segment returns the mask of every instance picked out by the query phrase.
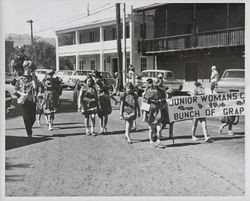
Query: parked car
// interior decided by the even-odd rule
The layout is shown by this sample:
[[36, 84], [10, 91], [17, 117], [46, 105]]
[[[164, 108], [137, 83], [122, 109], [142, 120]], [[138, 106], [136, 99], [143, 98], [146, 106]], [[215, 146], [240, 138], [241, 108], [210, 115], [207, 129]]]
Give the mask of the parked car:
[[11, 73], [7, 72], [5, 72], [5, 84], [11, 84], [15, 78]]
[[175, 78], [175, 76], [173, 72], [168, 70], [145, 70], [141, 72], [137, 79], [137, 84], [136, 82], [137, 87], [144, 89], [145, 89], [147, 79], [151, 78], [153, 81], [155, 83], [160, 73], [162, 75], [163, 79], [163, 84], [166, 89], [170, 89], [174, 92], [179, 92], [182, 90], [183, 86], [183, 82]]
[[70, 80], [69, 80], [72, 75], [74, 72], [73, 70], [60, 70], [56, 72], [55, 76], [57, 76], [61, 78], [63, 82], [63, 84], [62, 82], [63, 87], [68, 87], [70, 82]]
[[35, 75], [37, 76], [38, 80], [42, 82], [42, 81], [45, 77], [46, 74], [54, 71], [51, 69], [38, 69], [36, 70], [35, 71]]
[[229, 69], [225, 70], [220, 79], [215, 89], [216, 92], [218, 93], [231, 92], [235, 92], [244, 91], [245, 87], [245, 70], [243, 69]]
[[90, 70], [76, 70], [78, 71], [74, 71], [74, 73], [70, 76], [68, 84], [69, 87], [74, 88], [76, 84], [77, 81], [83, 81], [87, 78], [88, 74], [90, 74], [93, 72]]

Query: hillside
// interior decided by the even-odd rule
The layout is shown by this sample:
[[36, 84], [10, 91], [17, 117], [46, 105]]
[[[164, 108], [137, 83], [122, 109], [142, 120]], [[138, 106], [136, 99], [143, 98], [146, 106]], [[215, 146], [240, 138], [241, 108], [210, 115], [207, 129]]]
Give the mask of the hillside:
[[[30, 35], [26, 34], [6, 34], [5, 36], [5, 40], [10, 40], [14, 41], [14, 47], [18, 46], [20, 47], [24, 45], [29, 45], [31, 43], [31, 39]], [[43, 38], [39, 36], [34, 36], [34, 39], [38, 41], [45, 41], [53, 45], [54, 47], [55, 45], [55, 38]]]

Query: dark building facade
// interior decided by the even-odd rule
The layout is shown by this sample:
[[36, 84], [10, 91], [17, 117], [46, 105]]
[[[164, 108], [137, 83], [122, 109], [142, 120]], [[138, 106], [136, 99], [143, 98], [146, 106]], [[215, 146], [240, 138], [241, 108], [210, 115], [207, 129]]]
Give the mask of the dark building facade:
[[[151, 15], [154, 19], [154, 38], [144, 38], [138, 42], [138, 52], [145, 56], [157, 56], [157, 69], [165, 69], [172, 70], [178, 78], [188, 81], [193, 81], [199, 79], [209, 79], [212, 65], [216, 65], [220, 75], [225, 69], [236, 68], [244, 68], [245, 28], [245, 3], [200, 3], [194, 4], [190, 3], [180, 4], [164, 4], [134, 9], [135, 14], [144, 16]], [[147, 24], [143, 20], [144, 27], [144, 31], [147, 32]]]

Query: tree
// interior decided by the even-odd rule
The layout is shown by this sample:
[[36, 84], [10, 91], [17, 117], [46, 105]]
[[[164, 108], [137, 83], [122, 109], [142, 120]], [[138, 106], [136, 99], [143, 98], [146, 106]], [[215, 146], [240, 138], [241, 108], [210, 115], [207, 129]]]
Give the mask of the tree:
[[32, 45], [26, 45], [24, 46], [25, 54], [34, 62], [36, 66], [40, 66], [44, 68], [56, 70], [56, 51], [54, 46], [47, 42], [43, 41], [34, 41]]

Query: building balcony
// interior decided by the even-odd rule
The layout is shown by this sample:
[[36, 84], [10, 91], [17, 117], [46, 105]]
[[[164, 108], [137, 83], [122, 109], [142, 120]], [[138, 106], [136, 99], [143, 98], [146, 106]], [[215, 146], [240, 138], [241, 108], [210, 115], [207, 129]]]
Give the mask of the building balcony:
[[[108, 40], [110, 41], [97, 42], [89, 43], [77, 44], [65, 46], [59, 46], [58, 48], [58, 52], [59, 56], [72, 56], [77, 54], [78, 52], [78, 55], [91, 55], [100, 54], [102, 51], [105, 55], [105, 53], [116, 53], [117, 51], [117, 41], [115, 40]], [[129, 38], [127, 39], [126, 40], [126, 51], [130, 51], [131, 47], [131, 39]], [[122, 45], [123, 48], [123, 41], [121, 41]]]
[[222, 47], [235, 46], [239, 46], [244, 45], [245, 41], [244, 36], [245, 38], [245, 28], [241, 27], [239, 28], [235, 28], [220, 30], [210, 31], [198, 33], [185, 34], [181, 35], [170, 36], [158, 38], [148, 39], [138, 41], [138, 52], [147, 55], [160, 53], [178, 51], [199, 49], [208, 48]]

